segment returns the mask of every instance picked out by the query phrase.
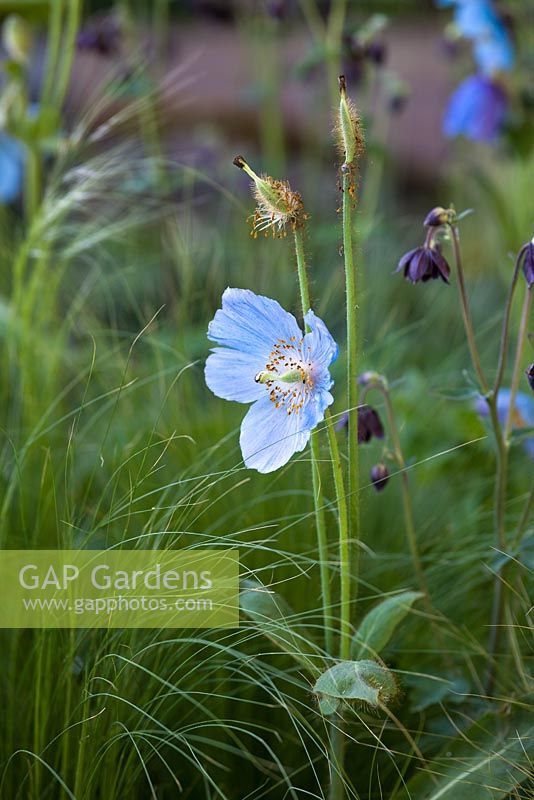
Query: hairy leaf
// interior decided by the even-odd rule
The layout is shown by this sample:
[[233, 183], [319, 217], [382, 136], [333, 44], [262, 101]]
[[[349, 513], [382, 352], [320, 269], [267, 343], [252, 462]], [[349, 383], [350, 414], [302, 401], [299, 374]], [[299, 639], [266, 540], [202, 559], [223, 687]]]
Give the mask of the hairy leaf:
[[359, 701], [372, 708], [377, 709], [390, 703], [397, 696], [398, 689], [396, 681], [392, 673], [385, 667], [372, 660], [361, 660], [357, 661], [343, 661], [330, 668], [319, 677], [314, 686], [314, 691], [317, 695], [321, 712], [325, 715], [330, 715], [336, 712], [344, 701]]

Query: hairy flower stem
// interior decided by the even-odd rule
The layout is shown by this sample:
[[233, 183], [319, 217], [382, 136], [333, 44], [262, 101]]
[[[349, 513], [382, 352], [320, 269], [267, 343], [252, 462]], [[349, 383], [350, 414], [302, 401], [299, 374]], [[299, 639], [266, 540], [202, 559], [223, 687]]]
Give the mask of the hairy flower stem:
[[[496, 473], [494, 497], [495, 545], [499, 551], [506, 553], [505, 508], [508, 468], [508, 450], [497, 412], [497, 396], [490, 388], [482, 368], [474, 333], [467, 295], [460, 249], [458, 228], [450, 224], [457, 274], [462, 314], [472, 362], [482, 390], [487, 402], [496, 445]], [[487, 694], [491, 692], [494, 680], [494, 662], [499, 642], [502, 613], [506, 600], [504, 583], [500, 572], [496, 572], [494, 581], [490, 631], [488, 646], [489, 665], [485, 684]], [[505, 325], [508, 326], [510, 316], [505, 313]], [[502, 340], [507, 341], [507, 334], [503, 334]], [[505, 356], [503, 355], [503, 371]], [[511, 294], [508, 300], [511, 304]]]
[[[320, 576], [324, 627], [325, 647], [328, 654], [332, 655], [334, 646], [331, 619], [332, 608], [328, 562], [329, 558], [324, 509], [324, 504], [320, 472], [320, 461], [318, 437], [318, 431], [312, 431], [310, 439], [312, 483], [318, 550], [320, 562]], [[302, 230], [296, 228], [294, 232], [295, 250], [303, 318], [310, 308], [310, 299]]]
[[357, 375], [358, 371], [357, 278], [353, 257], [352, 220], [351, 174], [346, 172], [343, 176], [343, 244], [346, 290], [347, 358], [348, 447], [348, 493], [349, 503], [348, 530], [349, 540], [352, 547], [352, 568], [349, 567], [353, 582], [353, 596], [357, 597], [358, 587], [360, 524], [359, 509], [359, 464], [358, 441], [358, 386]]
[[[328, 409], [324, 412], [329, 442], [338, 512], [340, 576], [340, 659], [350, 658], [350, 641], [351, 633], [350, 620], [351, 598], [350, 545], [348, 534], [348, 519], [346, 495], [339, 450], [331, 415]], [[323, 504], [321, 495], [316, 493], [316, 484], [314, 483], [314, 493], [319, 553], [321, 564], [321, 576], [326, 647], [329, 654], [333, 655], [332, 633], [330, 623], [331, 604], [329, 582], [327, 539], [324, 525]], [[331, 725], [331, 749], [333, 765], [329, 795], [330, 800], [341, 800], [345, 796], [344, 783], [342, 776], [345, 752], [345, 737], [340, 721], [338, 725]], [[295, 248], [303, 317], [310, 308], [310, 296], [303, 241], [302, 227], [294, 227]], [[316, 475], [319, 463], [316, 439], [312, 431], [312, 474]]]

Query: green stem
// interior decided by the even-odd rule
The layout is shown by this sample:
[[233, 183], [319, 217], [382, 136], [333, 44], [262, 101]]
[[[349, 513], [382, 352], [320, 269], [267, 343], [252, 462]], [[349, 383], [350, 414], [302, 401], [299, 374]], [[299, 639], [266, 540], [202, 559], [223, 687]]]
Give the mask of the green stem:
[[[497, 372], [494, 384], [493, 392], [496, 396], [502, 383], [506, 361], [508, 348], [510, 321], [513, 298], [519, 274], [521, 262], [524, 254], [528, 246], [525, 245], [520, 251], [516, 259], [513, 275], [509, 290], [504, 314]], [[510, 408], [514, 408], [511, 403]]]
[[[508, 470], [508, 450], [498, 415], [497, 404], [497, 395], [490, 389], [482, 368], [477, 348], [467, 295], [460, 249], [458, 229], [451, 224], [450, 229], [452, 234], [453, 246], [457, 271], [460, 300], [465, 329], [470, 351], [472, 363], [487, 401], [496, 445], [496, 475], [494, 495], [495, 544], [500, 552], [506, 552], [505, 506]], [[494, 580], [490, 630], [488, 646], [489, 665], [485, 684], [487, 694], [491, 693], [494, 681], [494, 663], [499, 644], [502, 618], [505, 601], [505, 586], [501, 572], [497, 572]], [[496, 385], [498, 390], [501, 370], [499, 364]], [[507, 333], [503, 333], [502, 342], [507, 343]], [[505, 326], [509, 325], [505, 312]], [[504, 353], [502, 359], [502, 369], [504, 369]], [[509, 303], [511, 303], [511, 294], [509, 294]]]
[[331, 414], [328, 409], [325, 413], [326, 428], [328, 435], [338, 511], [339, 539], [340, 583], [340, 658], [347, 661], [350, 657], [351, 627], [350, 619], [351, 613], [351, 593], [350, 542], [348, 532], [348, 517], [346, 496], [340, 455]]
[[34, 218], [40, 202], [40, 170], [39, 155], [35, 147], [27, 147], [26, 152], [25, 181], [24, 201], [25, 209], [26, 223], [29, 229]]
[[[333, 655], [333, 635], [331, 621], [332, 606], [330, 586], [328, 546], [320, 470], [320, 458], [317, 431], [313, 431], [310, 438], [312, 481], [314, 500], [314, 507], [320, 569], [321, 590], [324, 626], [325, 645], [328, 655]], [[294, 234], [294, 240], [303, 319], [310, 308], [310, 298], [302, 231], [296, 227]]]
[[419, 589], [424, 596], [429, 615], [434, 613], [418, 548], [412, 501], [406, 464], [403, 453], [397, 424], [391, 397], [385, 381], [370, 384], [362, 391], [362, 404], [369, 391], [375, 389], [380, 392], [384, 399], [388, 424], [388, 429], [391, 439], [395, 460], [401, 473], [403, 508], [406, 536], [411, 556], [413, 568], [417, 579]]
[[358, 382], [357, 378], [358, 366], [358, 320], [357, 297], [357, 276], [353, 256], [353, 238], [351, 184], [351, 173], [345, 173], [343, 177], [343, 244], [346, 290], [347, 361], [348, 446], [348, 495], [349, 501], [348, 534], [351, 545], [358, 544], [353, 549], [352, 577], [354, 597], [357, 597], [358, 587], [360, 522], [359, 511], [359, 464], [358, 441]]
[[81, 0], [69, 0], [67, 7], [68, 13], [64, 40], [62, 44], [62, 57], [56, 77], [54, 99], [54, 104], [59, 112], [62, 108], [69, 85], [75, 52], [76, 42], [81, 16]]
[[63, 12], [63, 0], [55, 0], [49, 4], [49, 17], [47, 47], [46, 66], [44, 72], [43, 87], [41, 93], [41, 105], [47, 107], [51, 102], [54, 89], [54, 84], [61, 40], [61, 27]]
[[[340, 580], [340, 659], [350, 659], [350, 640], [351, 634], [350, 621], [351, 599], [350, 546], [348, 534], [348, 520], [346, 496], [338, 445], [330, 412], [327, 408], [325, 415], [338, 509]], [[330, 800], [341, 800], [345, 795], [344, 782], [342, 777], [345, 754], [345, 737], [340, 719], [338, 724], [330, 726], [331, 734], [330, 744], [332, 764], [329, 796]], [[302, 230], [296, 227], [294, 233], [298, 277], [300, 289], [303, 317], [310, 307], [310, 296], [303, 242]], [[328, 569], [321, 572], [325, 632], [325, 637], [329, 654], [333, 654], [329, 617], [330, 613], [330, 594]], [[326, 564], [327, 552], [326, 532], [318, 525], [318, 545], [321, 562]], [[317, 453], [312, 448], [312, 467], [318, 464]], [[317, 498], [314, 485], [316, 516], [318, 507]], [[312, 444], [314, 439], [312, 432]], [[319, 506], [323, 505], [321, 500]]]
[[[504, 431], [501, 435], [502, 445], [502, 453], [498, 461], [496, 501], [497, 535], [497, 546], [502, 553], [506, 553], [507, 545], [504, 516], [510, 441], [509, 439], [512, 427], [517, 392], [519, 385], [524, 346], [528, 329], [528, 323], [532, 296], [531, 291], [527, 289], [523, 305], [511, 383], [509, 406]], [[486, 693], [490, 693], [493, 687], [495, 674], [495, 658], [499, 649], [507, 598], [507, 579], [506, 574], [511, 564], [504, 564], [500, 571], [496, 573], [495, 578], [488, 651], [490, 659], [486, 681]], [[532, 498], [531, 494], [519, 526], [519, 532], [528, 520]], [[520, 260], [519, 255], [516, 267]]]
[[341, 725], [341, 720], [337, 720], [337, 722], [332, 724], [330, 728], [330, 735], [331, 749], [333, 758], [330, 767], [330, 783], [328, 796], [329, 800], [341, 800], [345, 795], [345, 784], [343, 776], [344, 761], [346, 746], [346, 739], [345, 734]]
[[506, 443], [509, 442], [513, 421], [517, 394], [521, 377], [524, 347], [528, 332], [528, 327], [532, 301], [532, 290], [527, 288], [524, 299], [520, 322], [514, 363], [510, 388], [510, 396], [508, 412], [504, 428], [504, 438]]
[[457, 277], [463, 321], [473, 366], [484, 394], [488, 394], [489, 389], [487, 381], [482, 368], [475, 337], [474, 332], [467, 295], [459, 242], [459, 233], [457, 227], [451, 225], [450, 228], [452, 236], [453, 247], [457, 271]]

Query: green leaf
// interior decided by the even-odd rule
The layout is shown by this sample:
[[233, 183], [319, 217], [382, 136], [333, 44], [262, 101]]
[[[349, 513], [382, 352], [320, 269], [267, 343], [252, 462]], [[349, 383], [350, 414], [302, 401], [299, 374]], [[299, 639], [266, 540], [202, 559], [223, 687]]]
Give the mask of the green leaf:
[[317, 695], [320, 709], [323, 714], [327, 716], [335, 713], [344, 702], [358, 701], [374, 709], [378, 709], [390, 703], [396, 696], [398, 692], [397, 683], [392, 673], [385, 667], [372, 660], [360, 660], [358, 661], [342, 661], [330, 668], [317, 679], [313, 691]]
[[402, 621], [409, 613], [411, 607], [416, 600], [422, 597], [422, 592], [406, 591], [383, 600], [364, 617], [353, 639], [352, 646], [352, 656], [356, 658], [366, 655], [380, 653], [388, 643]]
[[447, 744], [440, 753], [428, 765], [427, 769], [418, 773], [412, 780], [408, 781], [407, 787], [396, 794], [394, 800], [470, 800], [498, 800], [509, 796], [515, 787], [528, 780], [534, 751], [534, 718], [524, 710], [510, 713], [488, 713]]
[[[250, 620], [256, 624], [263, 634], [273, 642], [282, 650], [291, 656], [315, 676], [321, 671], [310, 657], [309, 649], [314, 649], [313, 636], [300, 625], [298, 632], [290, 628], [290, 621], [295, 619], [295, 613], [283, 597], [267, 588], [258, 582], [250, 580], [244, 580], [240, 594], [240, 609]], [[319, 660], [320, 652], [317, 648], [317, 660]]]

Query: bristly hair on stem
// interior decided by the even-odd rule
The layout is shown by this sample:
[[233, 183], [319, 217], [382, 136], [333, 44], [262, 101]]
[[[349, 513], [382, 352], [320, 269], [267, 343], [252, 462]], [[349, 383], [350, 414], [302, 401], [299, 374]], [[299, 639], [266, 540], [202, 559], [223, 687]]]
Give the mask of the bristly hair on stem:
[[340, 158], [343, 160], [341, 171], [344, 177], [349, 176], [349, 181], [344, 181], [348, 186], [349, 195], [354, 199], [356, 191], [356, 183], [355, 178], [358, 168], [358, 160], [363, 154], [365, 147], [363, 132], [360, 116], [352, 100], [347, 96], [345, 75], [340, 75], [339, 80], [340, 99], [339, 112], [335, 116], [334, 132]]
[[257, 175], [242, 156], [238, 155], [233, 160], [234, 165], [243, 170], [252, 180], [252, 191], [257, 204], [253, 217], [253, 237], [263, 230], [267, 236], [270, 230], [273, 236], [285, 236], [287, 227], [294, 231], [303, 226], [307, 216], [304, 211], [304, 207], [301, 195], [297, 192], [293, 191], [288, 181], [275, 179], [267, 175]]

